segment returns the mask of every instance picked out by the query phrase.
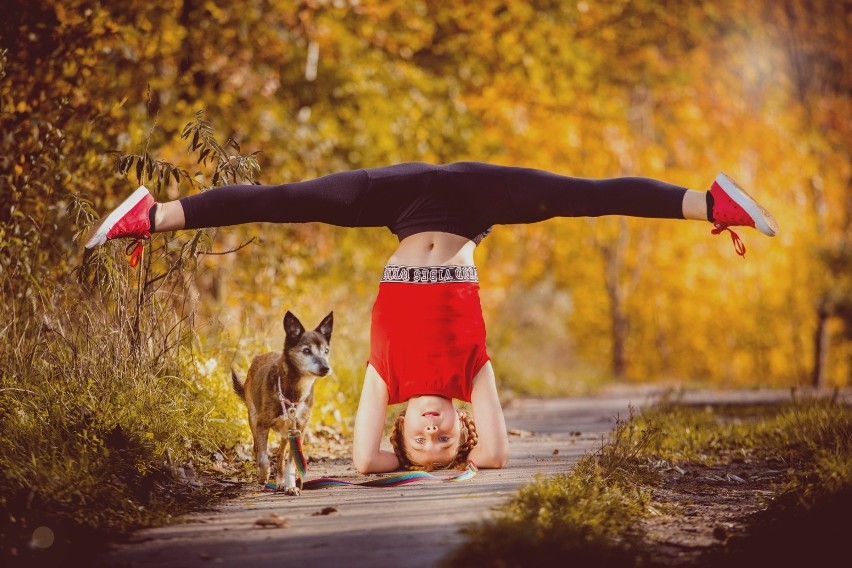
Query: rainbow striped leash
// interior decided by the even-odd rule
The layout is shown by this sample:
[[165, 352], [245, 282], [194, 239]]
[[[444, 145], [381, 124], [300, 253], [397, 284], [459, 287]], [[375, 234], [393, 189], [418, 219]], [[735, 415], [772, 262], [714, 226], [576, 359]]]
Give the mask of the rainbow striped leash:
[[[295, 464], [295, 468], [299, 478], [300, 489], [307, 490], [321, 489], [334, 486], [357, 486], [371, 488], [381, 488], [394, 487], [419, 481], [430, 481], [453, 482], [464, 481], [473, 478], [479, 471], [473, 462], [468, 462], [468, 467], [459, 474], [452, 476], [437, 476], [424, 471], [412, 471], [362, 482], [352, 482], [331, 478], [320, 478], [312, 480], [304, 480], [307, 469], [307, 464], [302, 449], [300, 434], [299, 430], [291, 430], [288, 437], [291, 448], [290, 455]], [[268, 481], [263, 488], [267, 491], [278, 491], [277, 484]]]

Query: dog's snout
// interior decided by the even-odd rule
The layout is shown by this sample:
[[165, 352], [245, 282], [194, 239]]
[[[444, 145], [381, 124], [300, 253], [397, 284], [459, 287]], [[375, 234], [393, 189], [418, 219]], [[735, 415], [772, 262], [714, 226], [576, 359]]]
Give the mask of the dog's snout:
[[321, 365], [319, 368], [319, 374], [320, 376], [324, 376], [328, 375], [330, 371], [330, 367], [326, 365]]

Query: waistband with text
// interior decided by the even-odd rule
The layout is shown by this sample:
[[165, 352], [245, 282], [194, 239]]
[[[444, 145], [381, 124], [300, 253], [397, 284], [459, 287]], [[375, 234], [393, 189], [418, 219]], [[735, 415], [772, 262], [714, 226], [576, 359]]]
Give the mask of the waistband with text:
[[446, 266], [418, 267], [395, 265], [387, 265], [384, 270], [381, 282], [426, 283], [478, 282], [478, 276], [476, 266]]

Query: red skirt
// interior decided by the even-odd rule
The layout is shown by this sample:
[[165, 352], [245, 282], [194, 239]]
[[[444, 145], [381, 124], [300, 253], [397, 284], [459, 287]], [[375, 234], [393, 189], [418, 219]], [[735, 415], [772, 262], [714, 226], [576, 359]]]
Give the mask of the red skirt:
[[[394, 277], [389, 281], [387, 268], [372, 313], [370, 362], [387, 384], [390, 404], [402, 403], [417, 395], [437, 395], [469, 402], [474, 378], [489, 359], [485, 344], [485, 328], [479, 296], [479, 286], [475, 279], [475, 267], [439, 267], [437, 279], [426, 272], [427, 279], [415, 282], [416, 270], [431, 270], [406, 267], [394, 267], [408, 270], [411, 277], [406, 282]], [[442, 278], [441, 270], [448, 270]], [[469, 277], [472, 268], [473, 282]], [[464, 280], [453, 278], [454, 274]]]

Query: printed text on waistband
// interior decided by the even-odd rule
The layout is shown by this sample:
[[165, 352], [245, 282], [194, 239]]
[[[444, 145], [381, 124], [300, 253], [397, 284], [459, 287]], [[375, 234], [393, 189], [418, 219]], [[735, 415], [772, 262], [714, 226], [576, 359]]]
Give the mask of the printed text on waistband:
[[476, 267], [470, 266], [448, 266], [416, 267], [396, 265], [386, 265], [381, 281], [386, 282], [429, 283], [464, 282], [478, 282], [478, 276]]

